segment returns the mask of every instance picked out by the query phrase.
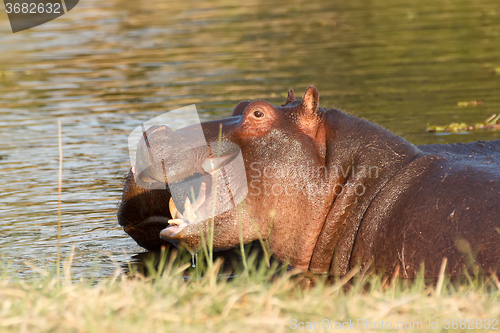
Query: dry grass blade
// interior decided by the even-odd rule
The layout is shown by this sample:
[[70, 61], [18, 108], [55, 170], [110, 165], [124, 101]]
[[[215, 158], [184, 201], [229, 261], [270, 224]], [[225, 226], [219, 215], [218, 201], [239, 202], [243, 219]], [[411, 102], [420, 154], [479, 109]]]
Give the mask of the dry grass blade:
[[447, 258], [445, 257], [443, 257], [441, 265], [438, 279], [434, 295], [438, 296], [442, 293], [441, 292], [443, 285], [445, 276], [445, 272], [447, 263]]
[[67, 263], [64, 264], [64, 274], [65, 282], [67, 283], [71, 282], [71, 267], [73, 260], [75, 248], [75, 245], [73, 245], [71, 249], [70, 255]]
[[58, 119], [58, 133], [59, 155], [59, 161], [58, 184], [58, 216], [57, 239], [57, 264], [56, 268], [57, 272], [57, 279], [59, 282], [60, 276], [60, 256], [61, 256], [60, 252], [61, 246], [60, 247], [61, 231], [61, 203], [62, 181], [62, 165], [63, 161], [62, 146], [61, 122]]
[[27, 266], [31, 268], [34, 271], [40, 274], [45, 277], [48, 277], [50, 274], [46, 271], [29, 262], [30, 261], [24, 261], [23, 263]]
[[354, 277], [360, 270], [360, 268], [358, 267], [356, 267], [352, 269], [344, 276], [330, 288], [332, 288], [332, 291], [337, 291], [340, 289]]
[[394, 293], [395, 289], [397, 280], [399, 275], [400, 265], [397, 265], [392, 277], [391, 284], [391, 289]]

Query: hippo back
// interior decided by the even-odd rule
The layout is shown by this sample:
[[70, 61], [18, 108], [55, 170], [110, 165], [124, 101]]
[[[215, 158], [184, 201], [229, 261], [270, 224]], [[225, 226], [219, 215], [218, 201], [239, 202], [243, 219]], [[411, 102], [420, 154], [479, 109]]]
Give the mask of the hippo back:
[[435, 144], [421, 145], [417, 146], [421, 151], [428, 153], [440, 153], [456, 155], [479, 155], [490, 156], [500, 158], [500, 140], [496, 140], [494, 141], [481, 141], [465, 143], [443, 144]]

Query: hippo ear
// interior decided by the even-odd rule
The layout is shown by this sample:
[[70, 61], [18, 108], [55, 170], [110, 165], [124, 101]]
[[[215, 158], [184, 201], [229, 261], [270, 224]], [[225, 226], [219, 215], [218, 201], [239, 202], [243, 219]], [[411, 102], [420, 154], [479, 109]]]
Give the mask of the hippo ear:
[[246, 108], [251, 102], [252, 101], [243, 101], [239, 103], [238, 103], [234, 110], [233, 109], [232, 116], [235, 116], [242, 115]]
[[315, 142], [316, 152], [321, 160], [325, 161], [326, 151], [326, 136], [325, 127], [323, 122], [324, 118], [324, 114], [318, 114], [319, 100], [319, 93], [315, 86], [309, 86], [304, 95], [299, 108], [302, 117], [299, 118], [299, 128]]
[[285, 106], [295, 101], [296, 101], [296, 100], [293, 89], [291, 87], [288, 91], [287, 99], [285, 103], [281, 106]]
[[315, 86], [309, 86], [306, 91], [303, 97], [301, 104], [307, 116], [310, 116], [315, 115], [319, 105], [319, 93]]

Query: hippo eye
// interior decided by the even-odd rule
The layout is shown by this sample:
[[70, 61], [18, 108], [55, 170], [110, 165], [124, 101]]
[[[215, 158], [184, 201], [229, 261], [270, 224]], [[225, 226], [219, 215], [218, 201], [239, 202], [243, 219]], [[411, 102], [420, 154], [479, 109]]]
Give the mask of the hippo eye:
[[257, 118], [264, 117], [264, 113], [258, 110], [257, 110], [255, 111], [254, 111], [253, 115]]

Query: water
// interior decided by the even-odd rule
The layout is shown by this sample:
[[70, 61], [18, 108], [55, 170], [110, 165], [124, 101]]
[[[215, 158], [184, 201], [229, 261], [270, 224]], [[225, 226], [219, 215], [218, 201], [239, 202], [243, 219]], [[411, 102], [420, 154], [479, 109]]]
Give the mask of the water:
[[[61, 120], [63, 140], [62, 242], [63, 256], [67, 257], [72, 245], [76, 246], [73, 268], [76, 277], [111, 275], [116, 264], [125, 265], [127, 257], [143, 252], [118, 226], [115, 214], [124, 176], [130, 166], [127, 149], [127, 136], [136, 126], [166, 111], [195, 103], [204, 120], [227, 117], [238, 101], [245, 99], [264, 99], [279, 105], [284, 102], [288, 88], [293, 87], [299, 97], [308, 85], [315, 84], [320, 92], [320, 104], [325, 107], [337, 107], [377, 123], [417, 144], [500, 139], [500, 132], [482, 131], [459, 135], [433, 135], [425, 131], [427, 124], [440, 125], [455, 121], [473, 123], [500, 111], [500, 74], [492, 74], [492, 69], [500, 66], [500, 3], [496, 0], [427, 0], [406, 3], [394, 0], [313, 1], [249, 1], [243, 2], [186, 0], [179, 3], [87, 0], [81, 2], [68, 14], [52, 22], [24, 32], [12, 34], [5, 15], [0, 16], [0, 250], [21, 276], [33, 273], [22, 261], [28, 260], [38, 265], [55, 260], [57, 223], [57, 197], [58, 157], [57, 120]], [[478, 107], [458, 107], [458, 101], [482, 100]], [[100, 269], [92, 271], [97, 259]]]

